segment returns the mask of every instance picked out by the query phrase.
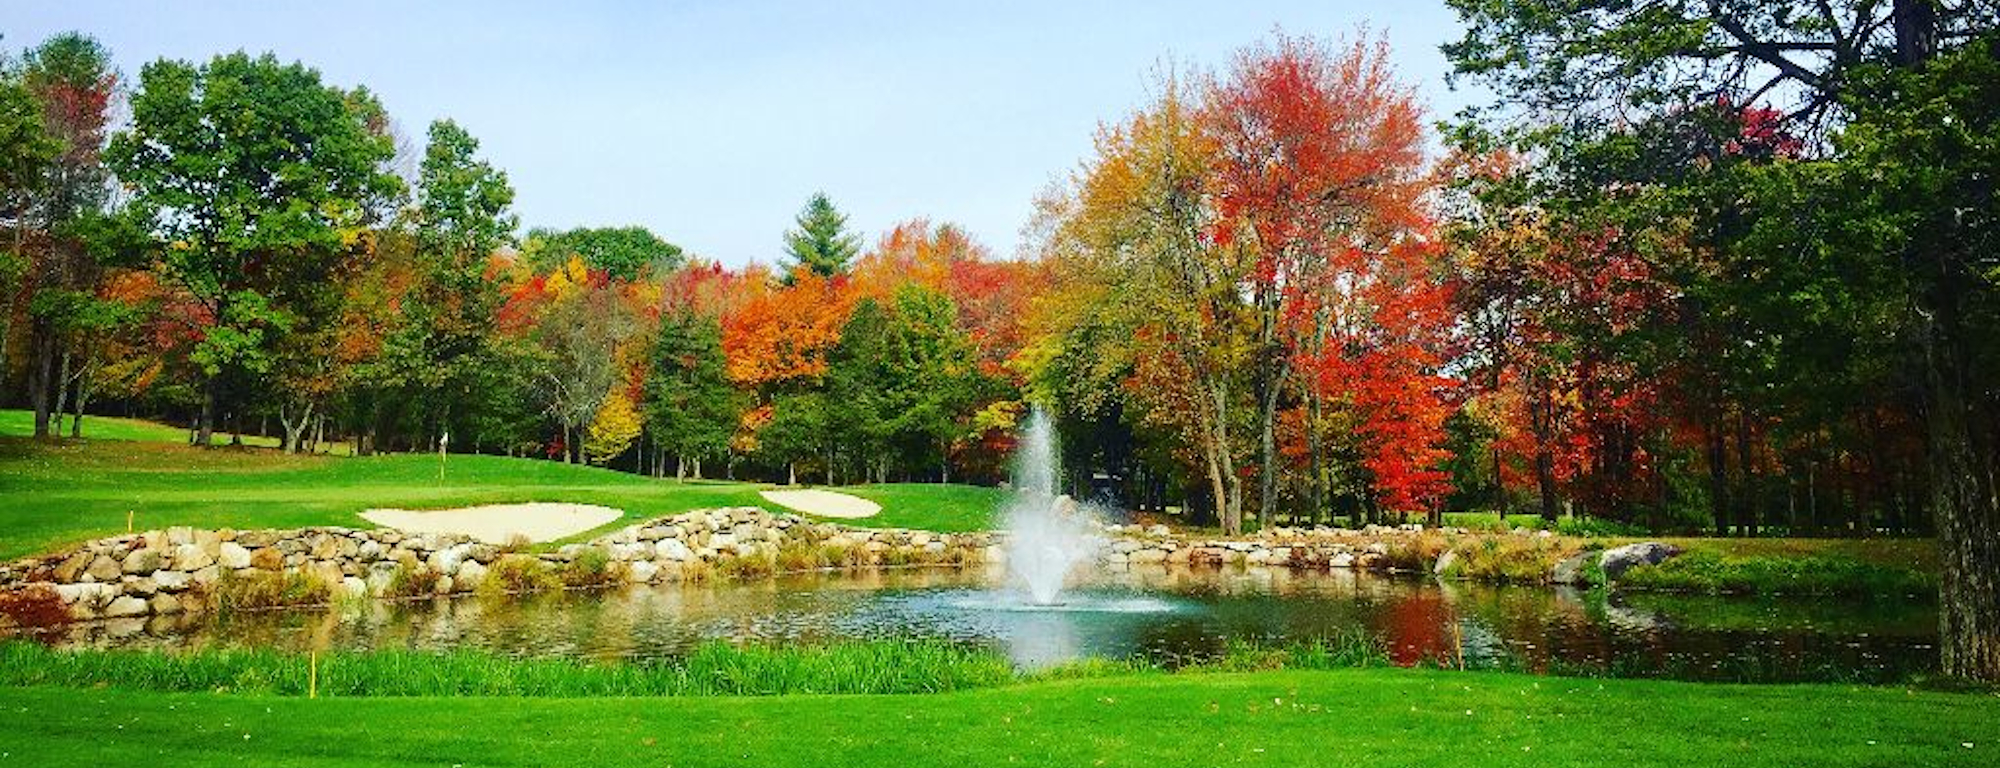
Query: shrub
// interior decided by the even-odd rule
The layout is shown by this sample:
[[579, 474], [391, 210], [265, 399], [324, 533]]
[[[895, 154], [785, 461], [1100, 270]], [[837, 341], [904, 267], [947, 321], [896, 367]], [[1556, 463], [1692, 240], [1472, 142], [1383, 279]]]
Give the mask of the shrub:
[[431, 596], [436, 593], [439, 574], [427, 565], [418, 561], [413, 557], [406, 556], [398, 562], [397, 567], [384, 587], [381, 596], [390, 599], [404, 600]]
[[279, 608], [330, 604], [333, 594], [331, 586], [314, 574], [299, 572], [286, 573], [254, 570], [243, 573], [227, 572], [208, 590], [209, 599], [218, 612], [253, 611]]
[[561, 589], [562, 581], [554, 571], [538, 558], [532, 556], [516, 554], [506, 554], [495, 560], [488, 568], [485, 579], [481, 585], [481, 591], [490, 594], [519, 594]]
[[776, 568], [783, 572], [815, 570], [827, 566], [829, 561], [823, 560], [820, 549], [804, 542], [795, 542], [782, 545], [776, 557]]
[[770, 575], [776, 571], [778, 563], [772, 556], [761, 554], [751, 554], [718, 559], [715, 564], [715, 572], [725, 578], [734, 579], [753, 578]]
[[69, 621], [69, 610], [59, 594], [52, 588], [37, 583], [21, 589], [0, 593], [0, 616], [4, 616], [16, 626], [33, 628], [53, 626]]
[[1417, 534], [1398, 537], [1388, 542], [1388, 550], [1384, 557], [1383, 566], [1391, 569], [1424, 572], [1429, 572], [1438, 558], [1451, 547], [1451, 540], [1441, 532], [1427, 530]]
[[865, 553], [860, 548], [841, 544], [826, 543], [819, 546], [818, 557], [820, 561], [832, 567], [851, 568], [863, 564]]
[[625, 582], [625, 569], [623, 563], [613, 561], [607, 551], [599, 547], [593, 547], [584, 550], [561, 568], [560, 579], [565, 586], [575, 588], [592, 588], [616, 586]]

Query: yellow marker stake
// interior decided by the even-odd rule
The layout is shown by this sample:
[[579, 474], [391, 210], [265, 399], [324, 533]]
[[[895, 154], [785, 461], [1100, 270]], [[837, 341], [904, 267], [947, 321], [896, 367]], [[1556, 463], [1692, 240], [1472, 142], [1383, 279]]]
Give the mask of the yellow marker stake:
[[131, 510], [128, 510], [128, 533], [132, 533], [134, 530], [134, 519], [135, 511]]
[[317, 651], [315, 649], [309, 652], [309, 699], [316, 699], [317, 679]]

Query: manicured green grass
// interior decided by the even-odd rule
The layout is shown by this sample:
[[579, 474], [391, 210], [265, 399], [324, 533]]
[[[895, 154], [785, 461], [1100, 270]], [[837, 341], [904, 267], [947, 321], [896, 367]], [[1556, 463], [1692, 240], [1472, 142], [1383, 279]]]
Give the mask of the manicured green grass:
[[[137, 530], [183, 525], [207, 528], [286, 528], [322, 525], [373, 527], [357, 514], [375, 507], [433, 509], [492, 503], [551, 501], [597, 504], [625, 510], [624, 519], [573, 539], [583, 539], [632, 522], [698, 509], [731, 506], [758, 506], [774, 511], [788, 511], [761, 498], [757, 491], [771, 486], [735, 482], [662, 480], [588, 466], [480, 455], [451, 455], [442, 465], [436, 455], [401, 454], [364, 457], [285, 455], [270, 450], [189, 447], [176, 440], [112, 439], [44, 442], [0, 436], [0, 560], [47, 552], [90, 538], [124, 532], [129, 510]], [[998, 489], [959, 485], [893, 484], [838, 489], [878, 501], [885, 509], [877, 517], [855, 522], [872, 527], [904, 527], [943, 531], [985, 530], [1004, 495]], [[145, 435], [145, 422], [129, 422], [134, 435]]]
[[1937, 588], [1936, 573], [1919, 569], [1906, 563], [1893, 564], [1840, 555], [1786, 553], [1754, 554], [1738, 549], [1701, 547], [1656, 565], [1635, 567], [1618, 579], [1619, 587], [1678, 592], [1722, 594], [1803, 595], [1857, 597], [1935, 596]]
[[[150, 421], [91, 415], [87, 414], [83, 420], [82, 438], [96, 440], [126, 440], [186, 444], [190, 434], [186, 428]], [[0, 437], [27, 437], [33, 434], [33, 411], [0, 408]], [[254, 447], [276, 447], [280, 444], [277, 438], [246, 434], [243, 438], [244, 445]], [[229, 433], [217, 433], [213, 438], [218, 445], [230, 442]], [[67, 437], [69, 426], [65, 420], [62, 434]]]
[[999, 525], [995, 516], [1008, 494], [999, 488], [951, 484], [898, 483], [854, 486], [832, 489], [878, 502], [884, 508], [880, 514], [872, 518], [844, 522], [871, 527], [919, 529], [944, 532], [987, 531]]
[[0, 760], [38, 766], [129, 764], [306, 766], [445, 765], [737, 766], [892, 765], [901, 767], [990, 765], [1133, 766], [1232, 765], [1285, 766], [1986, 766], [2000, 747], [2000, 700], [1992, 696], [1839, 686], [1747, 686], [1535, 677], [1511, 674], [1371, 669], [1230, 674], [1154, 674], [1050, 681], [944, 694], [680, 698], [322, 698], [35, 687], [0, 688]]
[[182, 445], [111, 440], [45, 444], [21, 438], [0, 438], [0, 560], [44, 552], [89, 538], [123, 532], [129, 510], [139, 530], [181, 525], [209, 528], [286, 528], [322, 525], [373, 527], [357, 514], [372, 507], [445, 508], [486, 503], [553, 501], [599, 504], [625, 510], [626, 518], [607, 527], [694, 509], [741, 505], [764, 506], [754, 484], [660, 481], [604, 469], [534, 460], [472, 455], [450, 456], [442, 480], [436, 455], [395, 455], [364, 457], [287, 456], [264, 450], [199, 449]]

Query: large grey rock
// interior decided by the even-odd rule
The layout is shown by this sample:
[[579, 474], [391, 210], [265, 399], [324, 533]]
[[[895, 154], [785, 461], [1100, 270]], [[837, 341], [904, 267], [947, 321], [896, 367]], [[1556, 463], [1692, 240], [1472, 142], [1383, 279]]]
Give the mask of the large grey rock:
[[1641, 565], [1656, 565], [1681, 553], [1681, 548], [1659, 542], [1643, 542], [1618, 547], [1604, 551], [1599, 558], [1600, 567], [1608, 580], [1615, 581], [1631, 568]]
[[1589, 552], [1582, 552], [1559, 561], [1552, 570], [1550, 580], [1552, 584], [1567, 585], [1584, 585], [1589, 583], [1587, 567], [1595, 553]]

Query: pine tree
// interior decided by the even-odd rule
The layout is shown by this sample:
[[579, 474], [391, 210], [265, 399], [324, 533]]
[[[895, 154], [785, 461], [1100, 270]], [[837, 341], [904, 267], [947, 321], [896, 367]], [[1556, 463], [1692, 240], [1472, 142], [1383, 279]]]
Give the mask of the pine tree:
[[846, 216], [840, 212], [823, 192], [818, 192], [811, 197], [796, 219], [798, 228], [785, 234], [787, 256], [793, 261], [791, 272], [802, 266], [823, 277], [829, 277], [847, 272], [850, 263], [860, 250], [860, 237], [846, 229]]

